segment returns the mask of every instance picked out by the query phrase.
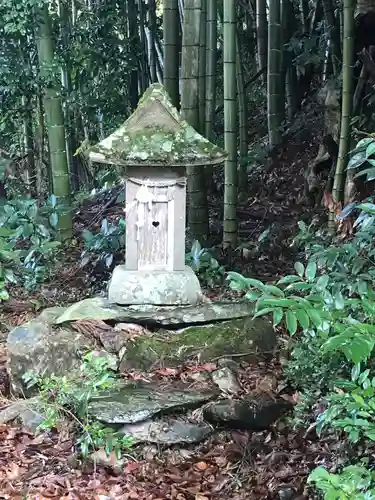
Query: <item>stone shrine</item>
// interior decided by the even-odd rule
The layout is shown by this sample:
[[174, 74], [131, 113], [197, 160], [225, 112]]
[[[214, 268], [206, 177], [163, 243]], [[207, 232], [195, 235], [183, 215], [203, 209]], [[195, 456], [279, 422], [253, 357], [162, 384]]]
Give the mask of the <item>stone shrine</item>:
[[186, 179], [187, 166], [198, 166], [217, 165], [225, 160], [226, 152], [203, 137], [180, 116], [162, 85], [153, 83], [145, 93], [136, 110], [119, 129], [90, 149], [90, 159], [94, 162], [122, 166], [125, 179], [126, 219], [126, 241], [125, 264], [115, 267], [108, 289], [108, 301], [122, 305], [196, 305], [201, 301], [202, 295], [199, 281], [191, 268], [185, 265]]

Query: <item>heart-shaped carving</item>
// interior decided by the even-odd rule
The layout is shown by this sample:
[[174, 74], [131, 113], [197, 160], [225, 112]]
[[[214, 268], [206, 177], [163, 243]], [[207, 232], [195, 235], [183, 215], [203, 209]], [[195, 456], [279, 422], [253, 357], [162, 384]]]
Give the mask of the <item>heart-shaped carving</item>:
[[153, 221], [152, 224], [156, 229], [158, 227], [160, 223], [157, 221]]

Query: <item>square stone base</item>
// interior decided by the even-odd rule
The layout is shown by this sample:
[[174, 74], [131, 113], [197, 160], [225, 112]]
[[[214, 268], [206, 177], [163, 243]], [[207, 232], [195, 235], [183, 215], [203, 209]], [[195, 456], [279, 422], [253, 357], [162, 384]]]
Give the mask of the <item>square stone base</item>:
[[180, 271], [131, 271], [126, 269], [124, 265], [119, 265], [114, 270], [108, 288], [108, 298], [110, 302], [122, 305], [139, 305], [192, 306], [196, 305], [202, 301], [202, 293], [199, 281], [195, 274], [190, 267], [186, 266], [184, 270]]

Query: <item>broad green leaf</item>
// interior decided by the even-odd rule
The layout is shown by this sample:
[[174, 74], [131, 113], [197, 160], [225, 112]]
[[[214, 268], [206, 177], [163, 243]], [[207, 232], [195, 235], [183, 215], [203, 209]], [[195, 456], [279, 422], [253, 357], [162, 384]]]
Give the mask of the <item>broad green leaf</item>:
[[356, 364], [362, 362], [366, 361], [374, 346], [374, 342], [370, 343], [363, 339], [358, 337], [351, 339], [350, 344], [345, 344], [342, 346], [342, 350], [347, 358], [349, 360]]
[[358, 149], [367, 149], [368, 145], [375, 141], [374, 140], [374, 139], [370, 137], [365, 137], [358, 142], [354, 151]]
[[56, 212], [52, 212], [49, 217], [49, 221], [52, 227], [56, 228], [58, 223], [58, 216]]
[[307, 481], [308, 483], [315, 482], [326, 481], [330, 481], [331, 476], [327, 470], [322, 467], [318, 467], [312, 471], [309, 475]]
[[363, 384], [366, 379], [368, 378], [370, 371], [371, 370], [367, 369], [365, 371], [361, 373], [358, 379], [359, 384]]
[[296, 282], [300, 282], [300, 276], [290, 275], [289, 275], [281, 278], [277, 283], [278, 285], [283, 284], [288, 284]]
[[265, 285], [264, 288], [264, 292], [267, 293], [272, 294], [278, 297], [284, 297], [284, 292], [279, 288], [275, 286], [271, 285]]
[[283, 309], [281, 308], [277, 308], [273, 310], [273, 326], [275, 327], [280, 324], [281, 320], [282, 322], [283, 314]]
[[267, 314], [271, 312], [273, 312], [273, 308], [263, 308], [255, 313], [253, 317], [255, 318], [266, 315]]
[[358, 178], [365, 175], [368, 176], [368, 174], [371, 178], [374, 175], [375, 169], [374, 167], [371, 167], [361, 170], [354, 175], [354, 178]]
[[342, 220], [349, 216], [353, 211], [356, 208], [357, 204], [355, 203], [349, 203], [343, 208], [338, 217], [339, 220]]
[[306, 311], [310, 318], [312, 322], [316, 327], [320, 327], [322, 324], [322, 318], [321, 313], [319, 310], [315, 309], [309, 309]]
[[366, 430], [365, 433], [366, 437], [372, 441], [375, 441], [375, 428], [371, 430]]
[[352, 169], [360, 167], [362, 164], [366, 162], [366, 155], [365, 151], [359, 151], [361, 152], [354, 153], [352, 157], [350, 159], [347, 166], [347, 169]]
[[310, 282], [314, 280], [316, 275], [317, 267], [316, 262], [312, 261], [309, 261], [306, 267], [305, 274], [306, 277]]
[[354, 382], [356, 382], [359, 376], [361, 369], [361, 367], [360, 362], [352, 367], [351, 374], [351, 380]]
[[31, 223], [27, 223], [29, 224], [24, 224], [23, 229], [23, 236], [26, 238], [30, 237], [33, 234], [34, 230], [34, 225]]
[[15, 276], [13, 270], [9, 269], [5, 269], [4, 274], [4, 279], [10, 283], [16, 283], [17, 281]]
[[358, 394], [354, 393], [352, 393], [352, 398], [359, 404], [363, 406], [365, 406], [365, 402], [362, 396]]
[[304, 267], [302, 263], [298, 262], [297, 261], [294, 265], [294, 267], [298, 275], [302, 278], [304, 275], [305, 268]]
[[310, 325], [310, 319], [308, 315], [305, 310], [297, 308], [295, 311], [294, 310], [298, 322], [301, 326], [303, 330], [307, 331]]
[[368, 293], [368, 286], [367, 282], [363, 280], [359, 280], [357, 285], [358, 291], [359, 294], [362, 295], [366, 296]]
[[13, 236], [13, 230], [4, 227], [0, 227], [0, 237], [5, 237], [5, 238]]
[[322, 291], [327, 287], [329, 280], [329, 276], [327, 275], [323, 275], [319, 277], [316, 284], [316, 288], [320, 291]]
[[367, 213], [369, 213], [373, 215], [375, 215], [375, 204], [371, 203], [362, 203], [358, 205], [358, 209], [362, 210]]
[[36, 218], [38, 211], [38, 209], [36, 203], [34, 203], [29, 207], [28, 212], [28, 216], [29, 218], [34, 220]]
[[194, 240], [194, 241], [191, 248], [191, 253], [194, 255], [198, 255], [201, 250], [202, 249], [200, 244], [198, 240]]
[[289, 307], [295, 305], [295, 301], [293, 299], [277, 298], [262, 297], [259, 299], [259, 303], [263, 305], [274, 307]]
[[313, 285], [310, 283], [300, 282], [298, 283], [293, 283], [287, 286], [286, 289], [287, 290], [309, 290], [311, 289]]
[[247, 285], [250, 286], [257, 288], [263, 291], [265, 286], [265, 284], [259, 280], [252, 278], [246, 278]]
[[285, 314], [286, 320], [286, 325], [290, 335], [294, 335], [296, 333], [297, 329], [297, 321], [296, 316], [293, 311], [287, 310]]
[[366, 157], [368, 158], [372, 156], [375, 152], [375, 141], [369, 143], [366, 149]]
[[335, 295], [334, 301], [335, 299], [335, 305], [336, 309], [344, 309], [345, 305], [344, 299], [342, 294], [341, 291], [337, 291]]
[[49, 199], [50, 204], [52, 208], [56, 208], [57, 203], [57, 199], [55, 195], [53, 194], [52, 193]]
[[256, 290], [250, 290], [245, 294], [245, 298], [251, 301], [253, 301], [258, 300], [258, 299], [260, 296], [260, 292]]
[[41, 235], [46, 238], [49, 238], [50, 234], [50, 233], [46, 227], [42, 224], [38, 224], [38, 230]]

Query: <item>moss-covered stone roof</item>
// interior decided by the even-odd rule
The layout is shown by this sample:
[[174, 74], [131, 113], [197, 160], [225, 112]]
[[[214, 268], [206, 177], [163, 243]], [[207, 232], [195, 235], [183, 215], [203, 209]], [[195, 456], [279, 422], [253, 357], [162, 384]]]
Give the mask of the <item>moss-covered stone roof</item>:
[[202, 136], [184, 120], [170, 101], [169, 97], [163, 86], [159, 84], [152, 84], [142, 97], [136, 110], [115, 132], [97, 144], [89, 149], [89, 156], [92, 161], [101, 163], [128, 166], [187, 166], [210, 165], [222, 163], [226, 157], [226, 152]]

